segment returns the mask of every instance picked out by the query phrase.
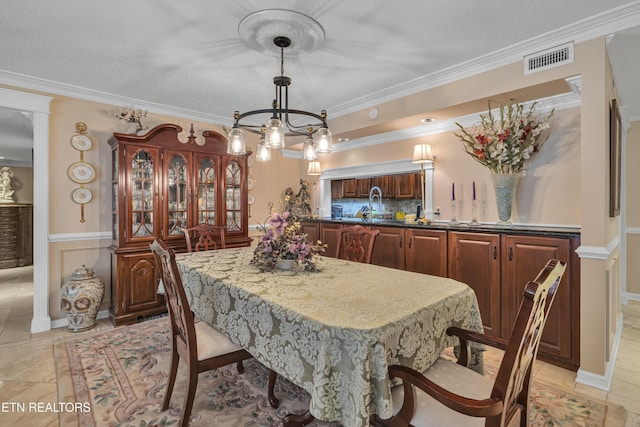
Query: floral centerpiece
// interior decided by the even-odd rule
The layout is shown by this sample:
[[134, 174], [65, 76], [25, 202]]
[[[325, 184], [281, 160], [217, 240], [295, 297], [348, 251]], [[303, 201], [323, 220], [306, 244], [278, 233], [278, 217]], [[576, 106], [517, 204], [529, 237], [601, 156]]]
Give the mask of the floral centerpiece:
[[464, 150], [477, 161], [487, 167], [495, 174], [507, 174], [518, 173], [524, 170], [527, 162], [540, 148], [546, 140], [541, 138], [544, 131], [549, 128], [548, 121], [554, 113], [553, 109], [545, 118], [540, 118], [535, 112], [535, 101], [527, 111], [523, 105], [511, 102], [507, 105], [500, 107], [499, 117], [492, 113], [490, 103], [488, 112], [480, 115], [481, 123], [467, 129], [458, 123], [455, 124], [461, 129], [461, 133], [454, 134], [464, 142]]
[[280, 213], [272, 210], [265, 224], [258, 227], [263, 233], [254, 252], [251, 263], [263, 271], [273, 270], [281, 260], [294, 260], [302, 271], [319, 271], [314, 259], [314, 255], [324, 252], [326, 245], [319, 241], [312, 245], [307, 242], [307, 234], [300, 231], [300, 223], [296, 216], [287, 211]]

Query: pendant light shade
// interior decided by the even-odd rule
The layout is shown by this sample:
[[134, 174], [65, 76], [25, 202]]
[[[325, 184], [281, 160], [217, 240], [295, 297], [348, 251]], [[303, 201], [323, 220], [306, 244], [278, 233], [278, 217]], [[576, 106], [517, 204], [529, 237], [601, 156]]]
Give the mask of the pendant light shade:
[[308, 136], [305, 141], [303, 147], [303, 159], [306, 160], [313, 161], [317, 159], [317, 154], [314, 142], [312, 137]]
[[267, 124], [266, 128], [265, 137], [266, 144], [267, 148], [280, 149], [284, 148], [285, 144], [285, 132], [281, 120], [275, 118], [271, 118]]
[[315, 135], [316, 147], [316, 152], [319, 154], [326, 154], [331, 153], [332, 149], [332, 136], [331, 132], [328, 128], [324, 127], [317, 130]]
[[246, 154], [246, 145], [243, 130], [234, 126], [229, 133], [228, 137], [227, 154], [241, 155]]
[[257, 146], [256, 155], [256, 161], [261, 162], [266, 162], [270, 160], [271, 158], [271, 150], [266, 145], [264, 133], [263, 133], [261, 137]]

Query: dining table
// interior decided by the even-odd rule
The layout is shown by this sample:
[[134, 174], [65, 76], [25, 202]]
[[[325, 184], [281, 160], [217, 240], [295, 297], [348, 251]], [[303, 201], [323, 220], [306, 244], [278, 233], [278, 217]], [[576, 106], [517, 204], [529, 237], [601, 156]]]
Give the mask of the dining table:
[[[309, 414], [317, 420], [336, 421], [346, 427], [367, 427], [373, 414], [384, 420], [392, 416], [391, 387], [388, 371], [390, 365], [399, 364], [425, 372], [437, 359], [444, 349], [458, 344], [457, 338], [446, 335], [446, 328], [453, 326], [481, 332], [483, 328], [475, 292], [467, 285], [452, 279], [316, 255], [318, 271], [285, 270], [263, 271], [251, 264], [254, 247], [244, 247], [219, 250], [177, 254], [176, 259], [191, 310], [201, 319], [228, 336], [231, 341], [244, 348], [263, 364], [310, 393]], [[472, 357], [474, 370], [482, 371], [482, 348], [478, 346]]]

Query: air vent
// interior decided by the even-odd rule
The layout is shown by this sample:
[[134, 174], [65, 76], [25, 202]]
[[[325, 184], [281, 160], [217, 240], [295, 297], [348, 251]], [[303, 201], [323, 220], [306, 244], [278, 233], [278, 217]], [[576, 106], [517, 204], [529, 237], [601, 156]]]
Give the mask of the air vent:
[[524, 75], [529, 74], [562, 65], [574, 62], [574, 46], [573, 42], [569, 42], [569, 43], [529, 55], [524, 57]]

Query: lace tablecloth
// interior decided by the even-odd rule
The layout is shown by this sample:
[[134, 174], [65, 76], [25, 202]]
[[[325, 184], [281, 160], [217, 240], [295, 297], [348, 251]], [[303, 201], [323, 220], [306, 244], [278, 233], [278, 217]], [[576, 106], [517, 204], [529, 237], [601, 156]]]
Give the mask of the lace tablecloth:
[[[444, 348], [456, 344], [457, 340], [447, 336], [445, 330], [451, 325], [482, 332], [482, 324], [475, 293], [467, 285], [450, 279], [324, 257], [319, 258], [320, 272], [275, 271], [262, 273], [250, 264], [254, 248], [242, 248], [178, 254], [176, 258], [191, 308], [199, 317], [227, 335], [232, 341], [246, 349], [259, 361], [308, 391], [311, 396], [310, 411], [317, 419], [340, 422], [346, 427], [368, 427], [370, 414], [377, 414], [383, 419], [391, 417], [390, 383], [387, 370], [390, 364], [400, 364], [424, 371], [433, 363]], [[481, 364], [481, 355], [476, 361]]]

